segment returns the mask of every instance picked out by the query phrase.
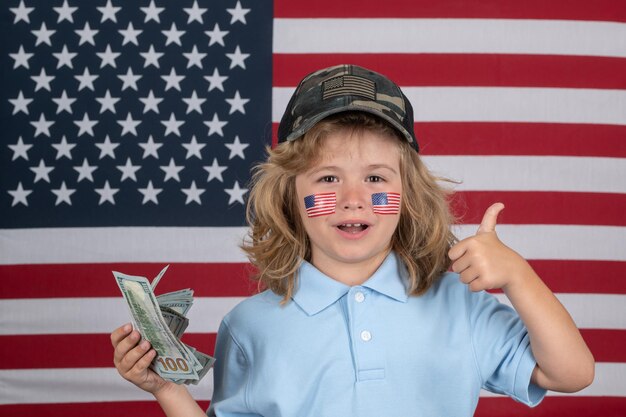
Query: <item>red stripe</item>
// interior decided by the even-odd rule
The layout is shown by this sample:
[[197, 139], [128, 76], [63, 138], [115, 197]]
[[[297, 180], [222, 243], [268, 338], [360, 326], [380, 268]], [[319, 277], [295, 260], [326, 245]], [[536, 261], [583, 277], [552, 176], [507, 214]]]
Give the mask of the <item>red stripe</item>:
[[[162, 416], [163, 412], [161, 408], [156, 401], [115, 402], [79, 403], [47, 404], [29, 404], [7, 405], [0, 405], [0, 417], [68, 417], [77, 416], [100, 417], [127, 417], [150, 416]], [[207, 409], [209, 405], [209, 401], [198, 401], [198, 403], [203, 410]], [[129, 385], [128, 389], [138, 389]]]
[[273, 86], [278, 87], [295, 87], [304, 76], [313, 71], [330, 66], [348, 63], [360, 65], [386, 75], [401, 86], [491, 86], [514, 87], [544, 87], [622, 89], [626, 88], [626, 58], [581, 56], [508, 54], [426, 54], [273, 54]]
[[[532, 409], [507, 398], [482, 398], [479, 402], [475, 417], [553, 417], [560, 416], [583, 417], [624, 417], [626, 408], [626, 397], [578, 397], [567, 396], [563, 397], [548, 397], [537, 407]], [[130, 417], [159, 415], [163, 413], [156, 401], [139, 401], [135, 402], [107, 402], [89, 403], [0, 405], [0, 417], [40, 417], [44, 415], [48, 417], [86, 416], [93, 417]], [[208, 409], [209, 401], [197, 401], [202, 409]]]
[[[52, 264], [30, 265], [0, 265], [0, 298], [39, 298], [62, 297], [103, 297], [122, 296], [115, 281], [111, 271], [115, 270], [133, 275], [145, 276], [152, 280], [165, 264], [141, 263], [120, 263], [110, 264]], [[247, 263], [220, 264], [216, 263], [172, 263], [157, 288], [157, 294], [188, 288], [194, 289], [196, 297], [203, 296], [245, 296], [255, 293], [257, 286], [248, 278], [254, 269]]]
[[489, 0], [478, 3], [469, 1], [389, 0], [382, 4], [376, 1], [345, 0], [341, 1], [331, 0], [320, 0], [313, 2], [301, 2], [290, 0], [274, 0], [274, 16], [278, 18], [302, 18], [323, 17], [340, 18], [344, 17], [361, 18], [391, 17], [404, 18], [495, 18], [518, 19], [550, 19], [615, 21], [622, 22], [626, 21], [626, 9], [622, 2], [613, 0], [598, 0], [591, 2], [583, 0], [558, 0], [546, 2], [539, 0]]
[[626, 345], [626, 330], [614, 330], [614, 331], [599, 329], [581, 329], [581, 333], [584, 339], [595, 358], [596, 362], [626, 362], [626, 352], [624, 348]]
[[457, 123], [415, 123], [415, 129], [422, 155], [546, 155], [563, 156], [626, 157], [626, 126], [583, 124], [519, 123], [472, 123], [461, 122]]
[[[525, 155], [611, 157], [626, 158], [626, 126], [582, 124], [520, 123], [458, 122], [421, 122], [414, 125], [421, 155]], [[276, 146], [278, 123], [273, 123], [273, 145]]]
[[[109, 269], [98, 275], [83, 272], [90, 268], [86, 265], [68, 265], [28, 265], [0, 266], [0, 276], [7, 277], [2, 279], [2, 299], [37, 298], [98, 297], [121, 297], [118, 286], [101, 277], [108, 277]], [[528, 260], [533, 267], [554, 293], [591, 293], [626, 294], [626, 262], [613, 261], [565, 260]], [[195, 297], [220, 296], [247, 296], [256, 292], [256, 283], [243, 277], [235, 279], [233, 275], [220, 275], [221, 280], [208, 278], [211, 264], [206, 264], [206, 269], [195, 275], [185, 275], [173, 283], [165, 285], [167, 277], [159, 285], [159, 293], [171, 291], [189, 287], [194, 289]], [[186, 264], [173, 264], [168, 274], [177, 268]], [[230, 281], [237, 281], [236, 286], [224, 288]], [[69, 276], [73, 285], [64, 285]], [[19, 280], [7, 278], [20, 276]], [[47, 274], [47, 269], [54, 273]], [[248, 267], [241, 265], [242, 270]], [[100, 264], [96, 268], [104, 268]], [[231, 279], [222, 278], [227, 276]]]
[[[113, 367], [113, 351], [109, 334], [68, 334], [66, 335], [36, 335], [0, 336], [0, 351], [4, 358], [12, 358], [3, 364], [2, 369], [78, 368], [90, 368]], [[626, 352], [623, 348], [626, 344], [626, 330], [582, 329], [581, 332], [597, 362], [626, 362]], [[183, 335], [183, 341], [203, 352], [212, 355], [214, 351], [216, 334], [202, 334], [192, 333]], [[80, 345], [80, 349], [75, 348]]]
[[[479, 402], [475, 417], [553, 417], [557, 416], [588, 417], [623, 417], [626, 409], [626, 397], [577, 397], [567, 396], [565, 397], [548, 397], [537, 407], [532, 409], [507, 398], [482, 398]], [[48, 417], [86, 416], [95, 417], [131, 417], [155, 415], [162, 415], [162, 411], [156, 401], [135, 402], [110, 402], [57, 404], [34, 404], [0, 405], [0, 416], [13, 417], [40, 417], [44, 415]], [[208, 409], [209, 401], [197, 401], [202, 409]]]
[[[28, 369], [51, 368], [90, 368], [113, 367], [113, 349], [109, 334], [66, 334], [62, 335], [32, 335], [0, 336], [0, 352], [4, 358], [11, 358], [3, 362], [2, 369]], [[196, 334], [192, 333], [183, 335], [182, 341], [202, 352], [212, 355], [214, 351], [216, 334], [212, 333]]]
[[496, 202], [503, 202], [506, 208], [498, 215], [498, 224], [584, 225], [626, 226], [626, 194], [590, 193], [562, 192], [544, 192], [534, 191], [530, 192], [514, 191], [467, 191], [455, 193], [451, 200], [451, 207], [454, 214], [460, 218], [459, 224], [479, 224], [487, 207]]
[[576, 293], [583, 294], [587, 293], [608, 294], [626, 294], [626, 262], [612, 261], [550, 260], [528, 260], [533, 268], [551, 290], [556, 293]]
[[626, 397], [585, 397], [563, 396], [545, 397], [540, 405], [534, 408], [530, 408], [509, 398], [484, 398], [480, 400], [476, 411], [474, 417], [556, 417], [560, 416], [581, 417], [624, 417], [626, 414]]

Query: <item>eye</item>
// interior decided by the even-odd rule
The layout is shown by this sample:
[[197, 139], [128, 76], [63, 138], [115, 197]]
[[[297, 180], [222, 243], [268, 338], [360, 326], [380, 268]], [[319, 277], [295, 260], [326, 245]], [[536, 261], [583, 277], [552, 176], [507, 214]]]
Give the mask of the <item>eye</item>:
[[322, 177], [321, 177], [319, 181], [328, 183], [337, 182], [338, 180], [339, 179], [335, 176], [331, 175], [327, 175]]
[[381, 177], [377, 175], [371, 175], [367, 177], [367, 182], [381, 182], [385, 180]]

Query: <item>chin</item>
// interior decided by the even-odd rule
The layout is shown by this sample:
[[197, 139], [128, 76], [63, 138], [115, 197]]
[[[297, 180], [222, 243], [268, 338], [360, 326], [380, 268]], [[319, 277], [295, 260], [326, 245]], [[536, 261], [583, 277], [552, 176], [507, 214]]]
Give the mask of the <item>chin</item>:
[[387, 249], [383, 250], [366, 250], [355, 248], [351, 250], [346, 248], [342, 248], [344, 249], [336, 253], [336, 259], [343, 262], [348, 263], [357, 263], [366, 262], [378, 258], [383, 259], [389, 251]]

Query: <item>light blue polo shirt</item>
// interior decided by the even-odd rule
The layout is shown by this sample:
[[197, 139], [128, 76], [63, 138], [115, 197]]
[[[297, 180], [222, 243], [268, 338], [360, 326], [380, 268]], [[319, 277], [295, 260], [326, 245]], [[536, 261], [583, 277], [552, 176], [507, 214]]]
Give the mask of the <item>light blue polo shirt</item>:
[[406, 296], [406, 269], [392, 252], [376, 272], [361, 286], [349, 287], [328, 277], [306, 261], [300, 267], [299, 286], [292, 300], [284, 306], [280, 306], [281, 297], [269, 291], [250, 297], [238, 305], [224, 318], [218, 333], [215, 353], [214, 394], [208, 414], [212, 416], [319, 417], [343, 417], [472, 416], [477, 404], [481, 387], [493, 392], [505, 394], [531, 406], [538, 404], [546, 393], [529, 381], [536, 363], [531, 351], [527, 332], [517, 313], [486, 292], [472, 293], [455, 273], [447, 273], [423, 296]]

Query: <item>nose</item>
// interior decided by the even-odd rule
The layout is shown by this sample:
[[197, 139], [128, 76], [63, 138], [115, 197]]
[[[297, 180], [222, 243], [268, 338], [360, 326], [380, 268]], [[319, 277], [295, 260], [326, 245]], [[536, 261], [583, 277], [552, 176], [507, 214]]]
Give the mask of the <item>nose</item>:
[[367, 198], [365, 190], [357, 185], [352, 185], [346, 184], [342, 189], [338, 197], [338, 201], [337, 205], [339, 209], [346, 210], [363, 210], [366, 206], [367, 202]]

